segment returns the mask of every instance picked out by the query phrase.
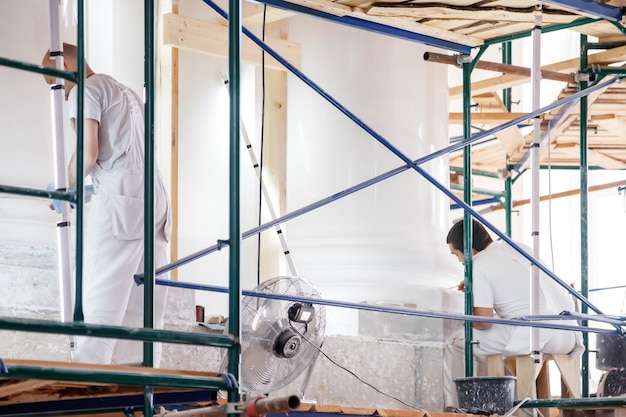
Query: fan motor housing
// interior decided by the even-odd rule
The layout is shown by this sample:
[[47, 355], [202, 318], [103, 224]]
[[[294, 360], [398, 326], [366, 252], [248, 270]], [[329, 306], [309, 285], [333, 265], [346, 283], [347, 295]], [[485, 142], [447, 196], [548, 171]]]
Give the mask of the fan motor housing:
[[286, 328], [279, 334], [275, 341], [273, 348], [273, 352], [277, 357], [282, 358], [291, 358], [295, 356], [298, 352], [300, 348], [301, 344], [301, 338], [295, 331], [290, 328]]

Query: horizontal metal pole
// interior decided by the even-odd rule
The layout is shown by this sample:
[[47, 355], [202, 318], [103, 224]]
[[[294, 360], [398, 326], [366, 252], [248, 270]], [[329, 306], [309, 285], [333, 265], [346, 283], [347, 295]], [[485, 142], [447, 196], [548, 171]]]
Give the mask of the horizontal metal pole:
[[[329, 306], [393, 314], [473, 322], [483, 322], [528, 327], [535, 327], [608, 334], [619, 334], [616, 330], [604, 328], [588, 327], [581, 327], [577, 325], [570, 325], [551, 323], [544, 323], [529, 316], [513, 319], [489, 318], [481, 316], [457, 314], [433, 311], [427, 311], [397, 307], [393, 307], [376, 304], [357, 303], [307, 297], [303, 297], [280, 294], [243, 290], [242, 295], [247, 296]], [[155, 284], [167, 286], [214, 292], [228, 293], [227, 287], [205, 285], [178, 281], [162, 280], [157, 279]], [[545, 320], [573, 320], [586, 319], [592, 321], [596, 320], [596, 316], [573, 313], [564, 315], [544, 316]], [[596, 321], [607, 322], [603, 317], [599, 317]], [[607, 321], [613, 323], [612, 319]]]
[[50, 68], [39, 65], [32, 64], [9, 59], [0, 57], [0, 66], [3, 66], [25, 71], [47, 75], [68, 80], [76, 83], [77, 74], [73, 72], [67, 71], [58, 70], [54, 68]]
[[[474, 68], [517, 75], [521, 75], [529, 77], [531, 76], [531, 69], [529, 68], [502, 63], [478, 60], [474, 62]], [[459, 66], [456, 56], [447, 55], [434, 52], [425, 52], [423, 56], [425, 61], [440, 63], [450, 65]], [[570, 73], [564, 73], [556, 71], [541, 70], [542, 79], [546, 79], [571, 83], [575, 83], [575, 76]]]
[[549, 407], [574, 409], [581, 407], [587, 408], [600, 407], [617, 407], [626, 405], [626, 397], [596, 397], [594, 398], [584, 397], [582, 398], [573, 398], [555, 399], [551, 400], [547, 399], [539, 399], [527, 401], [526, 403], [522, 404], [521, 408], [545, 408]]
[[598, 291], [611, 290], [615, 289], [619, 289], [626, 288], [626, 285], [617, 285], [619, 286], [614, 286], [598, 288], [589, 289], [589, 292]]
[[[93, 414], [119, 413], [115, 415], [121, 416], [120, 410], [129, 410], [140, 411], [144, 409], [143, 393], [111, 395], [93, 398], [52, 399], [33, 403], [25, 403], [0, 405], [0, 415], [7, 417], [22, 417], [28, 415], [40, 417], [46, 417]], [[158, 391], [154, 393], [154, 406], [163, 406], [198, 403], [205, 403], [215, 401], [217, 397], [217, 391], [213, 389], [185, 389], [183, 390], [169, 390], [162, 392]]]
[[[504, 192], [502, 191], [496, 191], [484, 189], [476, 188], [472, 188], [472, 193], [475, 194], [480, 194], [495, 197], [504, 197]], [[450, 187], [452, 190], [463, 191], [464, 187], [460, 185], [452, 184]]]
[[[503, 175], [486, 171], [477, 170], [473, 169], [471, 172], [473, 177], [474, 175], [481, 176], [492, 178], [499, 179], [501, 180], [504, 179]], [[458, 173], [462, 174], [464, 172], [463, 168], [453, 166], [449, 169], [451, 172]]]
[[606, 75], [613, 75], [615, 74], [622, 75], [626, 74], [626, 68], [618, 68], [606, 67], [602, 68], [592, 67], [591, 71], [589, 71], [593, 74]]
[[7, 364], [6, 367], [8, 371], [2, 376], [14, 379], [32, 379], [58, 381], [67, 381], [76, 382], [95, 381], [99, 383], [123, 385], [186, 388], [227, 389], [228, 385], [225, 380], [219, 377], [206, 377], [147, 372], [141, 372], [142, 367], [138, 367], [136, 372], [116, 370], [104, 370], [91, 368], [87, 369], [77, 369], [57, 367]]
[[35, 197], [40, 197], [44, 198], [61, 200], [73, 202], [76, 202], [77, 200], [75, 191], [68, 191], [64, 192], [60, 191], [52, 191], [28, 188], [11, 186], [5, 185], [0, 185], [0, 193], [5, 193]]
[[[472, 207], [477, 206], [496, 203], [499, 205], [503, 204], [502, 203], [499, 199], [495, 198], [488, 198], [484, 199], [476, 200], [472, 201]], [[457, 209], [461, 208], [461, 207], [455, 204], [451, 204], [450, 207], [451, 210]]]
[[222, 335], [193, 333], [143, 328], [133, 328], [117, 326], [109, 326], [70, 322], [65, 323], [56, 321], [21, 318], [14, 318], [0, 317], [0, 329], [30, 332], [75, 335], [86, 335], [92, 337], [101, 337], [121, 339], [183, 344], [191, 344], [226, 348], [231, 347], [238, 343], [238, 339], [231, 335]]
[[545, 3], [548, 4], [560, 6], [575, 10], [584, 14], [607, 20], [613, 22], [621, 22], [624, 15], [623, 7], [618, 7], [596, 1], [582, 0], [546, 0]]
[[[542, 26], [541, 33], [548, 33], [552, 32], [571, 28], [585, 25], [595, 23], [602, 21], [602, 19], [594, 18], [582, 18], [574, 21], [570, 23], [545, 26]], [[498, 44], [528, 37], [532, 34], [532, 30], [528, 30], [526, 31], [522, 31], [514, 34], [506, 35], [489, 39], [485, 41], [485, 45], [491, 45]]]

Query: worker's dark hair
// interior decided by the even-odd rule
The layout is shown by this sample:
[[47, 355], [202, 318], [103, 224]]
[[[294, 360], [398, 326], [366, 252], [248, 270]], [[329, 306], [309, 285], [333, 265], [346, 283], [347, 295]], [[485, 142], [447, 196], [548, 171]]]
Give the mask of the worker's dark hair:
[[[493, 240], [484, 226], [476, 220], [472, 219], [473, 230], [472, 243], [472, 248], [478, 252], [484, 250], [487, 246], [493, 242]], [[450, 229], [446, 238], [446, 243], [451, 244], [457, 250], [463, 251], [464, 243], [463, 245], [464, 236], [463, 220], [459, 220]]]

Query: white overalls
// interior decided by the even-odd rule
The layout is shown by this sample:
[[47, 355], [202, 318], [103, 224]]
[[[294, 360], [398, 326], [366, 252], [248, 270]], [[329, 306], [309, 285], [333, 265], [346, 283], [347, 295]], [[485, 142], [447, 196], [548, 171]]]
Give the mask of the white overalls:
[[[99, 162], [91, 172], [94, 194], [86, 210], [84, 230], [83, 307], [85, 322], [90, 324], [119, 325], [138, 328], [143, 327], [143, 297], [144, 287], [135, 285], [134, 274], [143, 272], [144, 182], [144, 126], [143, 105], [136, 94], [110, 77], [105, 82], [113, 83], [119, 104], [128, 111], [124, 116], [127, 126], [112, 126], [131, 137], [124, 155], [113, 162], [112, 166], [104, 170]], [[113, 339], [78, 337], [72, 358], [73, 362], [141, 364], [143, 358], [143, 342], [121, 340], [117, 342]], [[160, 175], [155, 167], [155, 221], [154, 258], [155, 268], [167, 263], [167, 246], [171, 232], [170, 212], [167, 194]], [[163, 286], [156, 286], [154, 294], [154, 328], [162, 328], [167, 289]], [[154, 367], [160, 366], [161, 343], [154, 343]], [[100, 121], [100, 132], [108, 122], [104, 113]], [[85, 117], [90, 117], [86, 110]], [[162, 280], [168, 277], [159, 276]]]

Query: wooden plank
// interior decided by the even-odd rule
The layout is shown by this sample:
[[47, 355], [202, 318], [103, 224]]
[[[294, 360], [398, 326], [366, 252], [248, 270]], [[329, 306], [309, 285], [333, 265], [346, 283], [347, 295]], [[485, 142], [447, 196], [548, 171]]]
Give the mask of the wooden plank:
[[375, 408], [371, 408], [351, 407], [342, 407], [341, 410], [343, 414], [362, 415], [370, 415], [370, 416], [375, 414], [376, 410]]
[[[74, 363], [54, 361], [48, 361], [21, 359], [5, 359], [4, 361], [7, 366], [14, 365], [26, 366], [64, 368], [68, 369], [97, 370], [137, 373], [139, 372], [147, 374], [159, 374], [190, 376], [211, 377], [218, 376], [213, 372], [205, 372], [186, 370], [180, 370], [153, 368], [136, 366], [110, 365], [105, 365], [81, 363]], [[1, 374], [0, 374], [0, 378], [7, 378]]]
[[17, 382], [10, 385], [2, 385], [0, 391], [0, 398], [4, 398], [9, 397], [21, 393], [25, 391], [38, 389], [44, 387], [49, 384], [49, 381], [35, 380], [24, 380]]
[[[170, 170], [171, 174], [170, 196], [172, 208], [172, 233], [170, 241], [170, 256], [172, 260], [179, 260], [179, 52], [178, 48], [172, 48], [171, 63], [171, 76], [170, 80], [171, 102], [170, 126], [171, 132], [171, 166]], [[175, 268], [170, 275], [172, 280], [178, 280], [178, 268]], [[172, 7], [172, 13], [178, 14], [179, 9], [177, 0]]]
[[[286, 72], [266, 69], [264, 73], [265, 81], [264, 106], [263, 161], [259, 161], [263, 167], [263, 179], [275, 213], [280, 216], [286, 212], [286, 168], [287, 116], [287, 76]], [[285, 256], [275, 228], [271, 228], [267, 233], [262, 233], [260, 239], [260, 275], [262, 280], [288, 273]], [[266, 30], [267, 35], [284, 39], [288, 37], [288, 24], [284, 21], [269, 24]], [[267, 210], [263, 210], [262, 214], [267, 215]], [[280, 227], [286, 228], [286, 224]]]
[[267, 24], [285, 19], [296, 14], [295, 13], [287, 10], [269, 7], [259, 4], [246, 3], [242, 12], [242, 24], [247, 27], [262, 26], [264, 22]]
[[481, 46], [485, 41], [481, 38], [466, 35], [431, 25], [430, 22], [424, 23], [420, 23], [409, 19], [394, 17], [384, 17], [367, 15], [364, 10], [355, 8], [351, 14], [351, 16], [364, 20], [382, 24], [388, 26], [402, 29], [414, 33], [432, 37], [473, 47], [477, 46]]
[[383, 417], [421, 417], [425, 415], [425, 411], [409, 410], [401, 410], [381, 409], [377, 409], [376, 412], [379, 415]]
[[[528, 113], [512, 112], [508, 113], [484, 112], [471, 112], [471, 123], [488, 124], [496, 126], [517, 118], [523, 117]], [[449, 122], [452, 124], [462, 124], [463, 120], [463, 113], [459, 112], [453, 112], [449, 114]]]
[[[228, 27], [184, 16], [173, 14], [165, 14], [164, 19], [164, 44], [224, 58], [228, 58]], [[291, 41], [266, 37], [265, 42], [288, 62], [298, 68], [301, 68], [301, 49], [299, 44]], [[242, 61], [258, 65], [262, 64], [262, 49], [246, 37], [242, 37]], [[284, 67], [271, 57], [266, 55], [265, 63], [266, 67], [283, 71], [287, 71]]]
[[316, 10], [333, 15], [338, 16], [345, 16], [351, 14], [352, 10], [352, 7], [344, 5], [334, 2], [326, 0], [288, 0], [289, 3], [297, 4], [311, 9]]
[[[500, 22], [525, 22], [530, 24], [534, 23], [535, 18], [534, 13], [522, 12], [511, 10], [504, 10], [499, 8], [487, 7], [456, 8], [437, 6], [426, 6], [414, 5], [417, 7], [411, 7], [415, 3], [408, 3], [406, 7], [392, 6], [394, 7], [376, 6], [370, 7], [367, 11], [368, 15], [391, 17], [405, 17], [416, 19], [431, 18], [445, 20], [466, 19], [469, 14], [473, 20], [481, 21]], [[580, 16], [570, 14], [544, 13], [542, 16], [542, 22], [548, 24], [562, 24], [569, 23], [578, 18]]]

